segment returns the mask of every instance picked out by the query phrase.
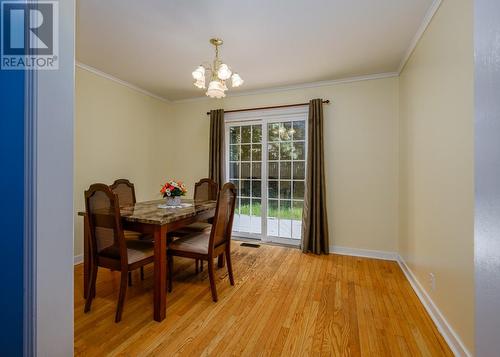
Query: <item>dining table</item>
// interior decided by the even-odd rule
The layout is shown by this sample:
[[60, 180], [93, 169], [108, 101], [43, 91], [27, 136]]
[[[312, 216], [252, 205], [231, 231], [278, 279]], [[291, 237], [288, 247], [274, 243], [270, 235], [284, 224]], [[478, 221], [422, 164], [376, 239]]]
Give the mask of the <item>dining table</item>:
[[[180, 206], [167, 206], [164, 200], [157, 200], [138, 202], [133, 205], [120, 207], [120, 213], [123, 229], [151, 235], [154, 241], [154, 279], [153, 316], [154, 320], [159, 322], [166, 318], [167, 263], [166, 255], [169, 237], [168, 233], [182, 228], [197, 221], [209, 220], [215, 216], [216, 201], [209, 200], [201, 201], [184, 199]], [[91, 262], [89, 228], [88, 219], [85, 211], [81, 211], [77, 214], [84, 217], [84, 271], [83, 275], [84, 297], [87, 298]], [[223, 260], [219, 256], [219, 267]]]

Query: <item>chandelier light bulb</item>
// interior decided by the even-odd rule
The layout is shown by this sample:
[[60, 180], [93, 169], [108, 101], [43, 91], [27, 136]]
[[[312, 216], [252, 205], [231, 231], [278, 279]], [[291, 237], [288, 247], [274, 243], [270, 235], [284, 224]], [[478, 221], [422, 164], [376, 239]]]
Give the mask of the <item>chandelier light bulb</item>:
[[244, 80], [240, 77], [238, 73], [234, 73], [231, 78], [232, 80], [232, 87], [237, 87], [241, 86], [244, 82]]
[[219, 79], [220, 78], [222, 80], [226, 80], [230, 78], [232, 73], [228, 66], [224, 63], [220, 65], [217, 74]]
[[205, 73], [205, 69], [204, 67], [200, 65], [192, 73], [193, 78], [198, 81], [203, 79], [204, 82]]
[[212, 98], [216, 98], [219, 99], [225, 97], [224, 88], [223, 84], [219, 81], [215, 80], [212, 80], [209, 84], [208, 91], [207, 89], [206, 95]]
[[205, 81], [204, 76], [202, 79], [196, 80], [195, 79], [194, 86], [198, 88], [203, 89], [205, 88]]

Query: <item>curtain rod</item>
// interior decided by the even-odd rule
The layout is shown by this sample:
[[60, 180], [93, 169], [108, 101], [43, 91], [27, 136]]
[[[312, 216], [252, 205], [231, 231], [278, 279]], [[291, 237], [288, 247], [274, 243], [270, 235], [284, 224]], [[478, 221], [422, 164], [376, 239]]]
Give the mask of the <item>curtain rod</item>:
[[[275, 106], [261, 107], [243, 109], [239, 109], [233, 110], [224, 111], [224, 113], [229, 113], [247, 111], [262, 110], [269, 109], [273, 109], [291, 107], [304, 106], [309, 105], [309, 102], [305, 103], [301, 103], [284, 105]], [[331, 100], [323, 100], [324, 105], [325, 104], [329, 104]], [[210, 115], [210, 111], [205, 114]]]

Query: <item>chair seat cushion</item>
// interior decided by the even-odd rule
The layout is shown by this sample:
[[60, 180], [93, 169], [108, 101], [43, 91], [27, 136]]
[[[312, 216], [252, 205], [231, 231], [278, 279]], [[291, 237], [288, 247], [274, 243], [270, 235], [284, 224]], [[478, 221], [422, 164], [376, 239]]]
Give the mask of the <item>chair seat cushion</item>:
[[203, 254], [208, 254], [208, 250], [210, 235], [210, 231], [204, 231], [200, 233], [193, 233], [175, 240], [170, 244], [168, 249], [173, 253], [177, 251], [183, 252], [187, 252]]
[[[154, 244], [150, 241], [130, 240], [126, 241], [127, 247], [128, 260], [128, 264], [132, 264], [145, 259], [152, 257], [154, 254]], [[111, 246], [102, 250], [99, 255], [107, 258], [116, 259], [120, 259], [119, 249], [115, 246]]]
[[127, 230], [123, 230], [124, 234], [126, 240], [145, 240], [145, 241], [149, 240], [153, 240], [153, 236], [152, 235], [134, 231]]
[[212, 227], [212, 225], [208, 223], [204, 222], [196, 222], [194, 223], [186, 226], [177, 230], [168, 233], [169, 237], [176, 238], [178, 238], [193, 234], [194, 233], [200, 233], [206, 231], [210, 231]]

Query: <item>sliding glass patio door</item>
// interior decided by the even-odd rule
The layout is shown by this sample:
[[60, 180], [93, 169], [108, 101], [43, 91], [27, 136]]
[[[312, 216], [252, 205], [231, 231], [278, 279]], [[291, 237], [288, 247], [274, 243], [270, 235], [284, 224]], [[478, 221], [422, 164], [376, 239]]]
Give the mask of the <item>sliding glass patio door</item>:
[[229, 116], [226, 120], [226, 164], [228, 180], [234, 183], [238, 190], [238, 196], [232, 235], [268, 241], [296, 245], [300, 244], [302, 212], [304, 196], [306, 159], [306, 123], [307, 111], [302, 108], [291, 110], [269, 111], [242, 115]]

